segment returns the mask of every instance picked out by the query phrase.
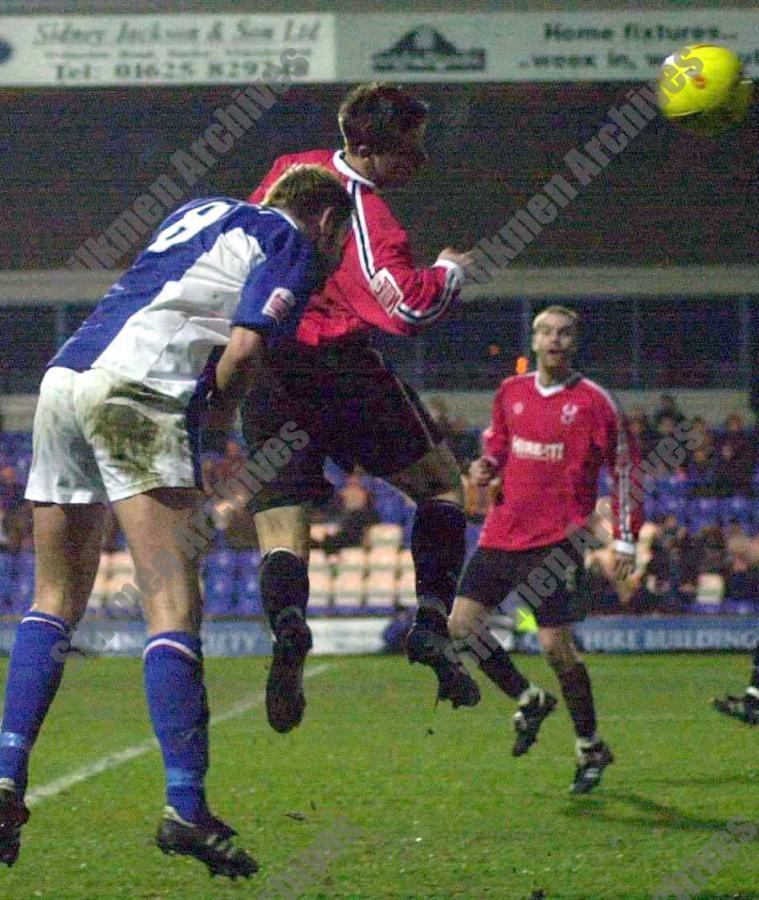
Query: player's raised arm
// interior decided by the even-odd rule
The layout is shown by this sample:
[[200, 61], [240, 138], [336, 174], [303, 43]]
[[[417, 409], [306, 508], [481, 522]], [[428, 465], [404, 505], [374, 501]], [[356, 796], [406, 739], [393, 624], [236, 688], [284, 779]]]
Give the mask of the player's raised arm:
[[383, 200], [375, 194], [364, 193], [359, 186], [354, 193], [356, 208], [353, 231], [357, 245], [360, 270], [357, 274], [365, 280], [374, 302], [364, 310], [364, 318], [371, 324], [387, 332], [398, 334], [412, 334], [432, 324], [442, 317], [457, 298], [464, 283], [466, 266], [471, 263], [471, 254], [445, 247], [431, 267], [417, 268], [413, 264], [411, 248], [405, 231], [396, 220]]

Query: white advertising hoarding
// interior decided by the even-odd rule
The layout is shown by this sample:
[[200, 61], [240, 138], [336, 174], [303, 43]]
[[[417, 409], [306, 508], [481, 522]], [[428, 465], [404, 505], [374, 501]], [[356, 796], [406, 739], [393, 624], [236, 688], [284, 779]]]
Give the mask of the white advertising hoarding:
[[335, 81], [334, 16], [316, 14], [268, 15], [211, 15], [207, 14], [125, 15], [82, 15], [0, 17], [0, 86], [67, 86], [78, 87], [118, 85], [248, 83], [256, 81], [276, 81], [283, 71], [290, 81], [316, 82]]
[[748, 75], [759, 75], [759, 11], [748, 9], [686, 9], [677, 11], [637, 10], [617, 11], [443, 14], [431, 13], [359, 15], [338, 17], [338, 80], [361, 82], [378, 77], [396, 81], [484, 81], [507, 82], [574, 81], [647, 81], [653, 79], [662, 60], [686, 43], [717, 43], [729, 46], [743, 57]]
[[677, 10], [620, 10], [474, 13], [332, 14], [181, 14], [37, 15], [0, 17], [0, 86], [134, 86], [156, 84], [243, 84], [259, 80], [275, 81], [284, 68], [290, 81], [355, 83], [379, 78], [396, 81], [488, 81], [499, 82], [604, 81], [650, 81], [664, 58], [685, 44], [716, 43], [729, 46], [743, 57], [748, 76], [759, 75], [759, 12], [754, 9], [687, 9]]

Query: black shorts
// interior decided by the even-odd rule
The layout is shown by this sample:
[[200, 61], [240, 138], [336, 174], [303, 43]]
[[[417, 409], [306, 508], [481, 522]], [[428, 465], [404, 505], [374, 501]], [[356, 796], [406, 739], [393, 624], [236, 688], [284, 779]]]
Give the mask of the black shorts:
[[476, 601], [493, 610], [513, 592], [517, 603], [530, 605], [539, 626], [554, 627], [580, 621], [588, 612], [590, 599], [585, 569], [581, 557], [569, 541], [559, 543], [522, 551], [509, 551], [478, 547], [468, 562], [459, 582], [457, 594]]
[[[263, 389], [253, 391], [242, 407], [243, 432], [254, 461], [266, 453], [267, 441], [296, 433], [307, 436], [294, 444], [290, 460], [276, 469], [254, 496], [251, 506], [256, 512], [273, 507], [309, 502], [320, 503], [331, 497], [332, 485], [323, 477], [326, 456], [350, 473], [357, 464], [372, 476], [383, 477], [402, 471], [440, 444], [443, 437], [416, 393], [387, 367], [380, 353], [364, 341], [330, 345], [324, 349], [299, 347], [278, 348], [271, 356], [272, 375]], [[446, 489], [448, 485], [430, 485], [431, 496]]]

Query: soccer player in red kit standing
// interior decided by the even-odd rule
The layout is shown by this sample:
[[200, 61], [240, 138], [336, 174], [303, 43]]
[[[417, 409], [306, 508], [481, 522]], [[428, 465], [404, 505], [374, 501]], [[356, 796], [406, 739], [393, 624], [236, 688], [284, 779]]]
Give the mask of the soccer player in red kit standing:
[[251, 500], [262, 554], [260, 589], [274, 635], [273, 662], [267, 682], [267, 718], [274, 729], [285, 733], [300, 723], [305, 707], [301, 673], [312, 638], [304, 617], [308, 598], [309, 505], [324, 501], [332, 491], [322, 472], [327, 455], [349, 472], [357, 465], [370, 474], [387, 480], [418, 504], [411, 540], [419, 608], [407, 645], [409, 659], [432, 667], [438, 679], [438, 697], [458, 705], [474, 705], [479, 699], [477, 684], [449, 655], [447, 623], [465, 553], [465, 524], [461, 476], [453, 455], [415, 392], [391, 371], [369, 341], [374, 328], [398, 335], [414, 335], [440, 318], [459, 293], [470, 256], [446, 247], [430, 268], [415, 268], [406, 234], [379, 193], [382, 189], [406, 184], [428, 159], [423, 146], [428, 107], [409, 93], [389, 84], [378, 83], [356, 86], [342, 102], [338, 117], [344, 148], [303, 152], [280, 157], [249, 199], [259, 203], [271, 183], [290, 167], [317, 162], [342, 178], [355, 204], [352, 232], [346, 244], [341, 266], [309, 303], [292, 348], [272, 362], [279, 376], [269, 389], [252, 395], [243, 411], [243, 430], [253, 453], [289, 422], [297, 424], [311, 439]]
[[584, 577], [584, 551], [592, 540], [586, 526], [595, 506], [599, 468], [605, 463], [614, 474], [615, 488], [612, 499], [614, 526], [615, 576], [622, 581], [631, 573], [642, 512], [629, 496], [629, 476], [639, 457], [616, 404], [606, 391], [570, 367], [577, 346], [578, 315], [566, 307], [548, 306], [533, 321], [533, 349], [537, 358], [537, 371], [504, 380], [496, 395], [491, 424], [483, 436], [485, 454], [472, 465], [472, 477], [483, 486], [500, 475], [502, 494], [486, 516], [478, 547], [462, 574], [449, 623], [450, 637], [472, 647], [481, 669], [502, 690], [520, 704], [514, 719], [516, 739], [512, 755], [523, 755], [535, 741], [541, 722], [557, 706], [554, 696], [527, 681], [485, 625], [488, 614], [514, 590], [534, 608], [540, 645], [556, 674], [575, 727], [577, 766], [572, 793], [586, 793], [595, 787], [613, 756], [606, 743], [598, 738], [590, 678], [575, 643], [570, 626], [584, 615], [581, 602]]

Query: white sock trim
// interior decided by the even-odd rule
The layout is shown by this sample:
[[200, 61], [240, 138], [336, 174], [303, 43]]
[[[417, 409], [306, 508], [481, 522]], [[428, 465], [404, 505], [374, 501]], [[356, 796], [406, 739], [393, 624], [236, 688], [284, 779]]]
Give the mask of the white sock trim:
[[518, 706], [523, 706], [529, 704], [533, 699], [538, 698], [540, 699], [541, 703], [545, 701], [545, 692], [539, 687], [531, 683], [519, 696], [518, 701]]
[[143, 659], [145, 659], [150, 651], [159, 646], [166, 646], [177, 650], [197, 662], [201, 659], [189, 648], [180, 642], [165, 638], [157, 638], [149, 642], [143, 652]]
[[578, 737], [575, 743], [576, 749], [578, 752], [587, 750], [599, 743], [599, 739], [597, 734], [595, 734], [590, 738], [586, 738]]
[[32, 614], [27, 614], [19, 624], [26, 622], [37, 622], [46, 624], [57, 629], [67, 635], [67, 628], [58, 622], [52, 621], [46, 618], [39, 617]]

